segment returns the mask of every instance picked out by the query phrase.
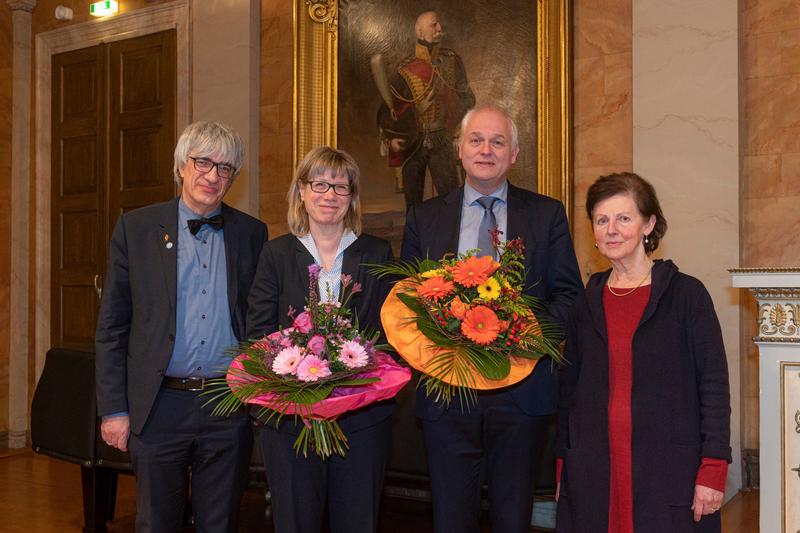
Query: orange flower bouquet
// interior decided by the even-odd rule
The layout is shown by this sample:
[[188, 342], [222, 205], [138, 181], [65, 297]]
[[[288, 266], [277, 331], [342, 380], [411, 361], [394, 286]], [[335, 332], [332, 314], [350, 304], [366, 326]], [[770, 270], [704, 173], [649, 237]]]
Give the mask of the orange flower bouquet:
[[379, 275], [406, 278], [396, 284], [382, 308], [381, 317], [388, 341], [409, 364], [423, 374], [420, 383], [425, 385], [427, 394], [448, 405], [456, 395], [463, 406], [473, 403], [477, 390], [496, 389], [514, 384], [528, 376], [543, 355], [550, 355], [556, 362], [561, 360], [555, 328], [537, 320], [534, 311], [540, 307], [535, 298], [525, 294], [524, 244], [518, 239], [500, 243], [496, 232], [493, 239], [499, 254], [499, 262], [488, 256], [477, 256], [475, 251], [457, 256], [447, 256], [439, 261], [427, 259], [413, 262], [373, 266], [374, 272]]

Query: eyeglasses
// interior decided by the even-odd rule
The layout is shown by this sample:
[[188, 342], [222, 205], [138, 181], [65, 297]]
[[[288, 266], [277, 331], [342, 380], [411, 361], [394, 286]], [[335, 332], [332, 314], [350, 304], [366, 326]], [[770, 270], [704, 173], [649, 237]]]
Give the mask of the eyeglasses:
[[231, 179], [237, 170], [234, 167], [225, 163], [217, 163], [205, 158], [197, 158], [189, 156], [189, 157], [193, 162], [195, 170], [202, 173], [210, 172], [216, 166], [218, 176], [223, 179]]
[[308, 184], [313, 192], [323, 194], [332, 188], [333, 188], [335, 194], [341, 196], [348, 196], [352, 194], [352, 186], [349, 184], [335, 184], [323, 181], [307, 181]]

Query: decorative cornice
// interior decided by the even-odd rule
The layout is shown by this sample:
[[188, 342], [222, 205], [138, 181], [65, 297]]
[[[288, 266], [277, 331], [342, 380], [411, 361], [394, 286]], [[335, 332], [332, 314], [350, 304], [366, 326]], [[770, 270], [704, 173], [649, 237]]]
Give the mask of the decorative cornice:
[[25, 11], [31, 13], [37, 5], [37, 0], [6, 0], [6, 2], [12, 11]]
[[733, 274], [748, 273], [800, 273], [800, 267], [755, 267], [751, 268], [736, 268], [728, 269], [728, 273], [729, 272]]

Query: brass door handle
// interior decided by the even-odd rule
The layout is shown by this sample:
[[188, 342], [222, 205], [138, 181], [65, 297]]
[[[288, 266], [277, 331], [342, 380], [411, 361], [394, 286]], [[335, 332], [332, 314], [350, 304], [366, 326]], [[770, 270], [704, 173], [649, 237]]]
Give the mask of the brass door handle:
[[102, 296], [102, 276], [99, 274], [95, 274], [94, 279], [94, 288], [98, 298], [99, 300]]

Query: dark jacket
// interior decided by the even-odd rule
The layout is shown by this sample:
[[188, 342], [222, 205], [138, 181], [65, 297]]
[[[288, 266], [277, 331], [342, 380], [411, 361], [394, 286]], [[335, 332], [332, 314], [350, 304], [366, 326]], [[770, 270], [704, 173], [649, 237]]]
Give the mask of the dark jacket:
[[[564, 207], [556, 200], [508, 184], [507, 239], [521, 237], [525, 243], [526, 293], [539, 299], [545, 307], [536, 317], [558, 326], [564, 327], [574, 299], [583, 290]], [[457, 253], [464, 191], [462, 187], [447, 195], [435, 197], [408, 210], [400, 258], [406, 261], [417, 258], [441, 259], [444, 253]], [[538, 363], [531, 375], [520, 383], [495, 393], [510, 394], [518, 407], [528, 415], [547, 415], [556, 411], [556, 375], [548, 358]], [[441, 404], [427, 398], [422, 387], [418, 389], [416, 410], [418, 416], [427, 419], [438, 419], [443, 412]]]
[[[96, 331], [96, 372], [98, 416], [125, 411], [129, 412], [132, 433], [140, 433], [147, 419], [171, 357], [175, 338], [176, 324], [178, 225], [178, 198], [125, 213], [119, 218], [111, 239], [109, 251], [109, 264], [104, 285]], [[224, 238], [228, 287], [228, 301], [233, 332], [240, 341], [244, 339], [247, 298], [260, 252], [267, 237], [266, 226], [257, 219], [223, 204]]]
[[[261, 254], [249, 298], [249, 306], [247, 318], [247, 337], [251, 340], [292, 325], [292, 320], [288, 315], [290, 306], [299, 313], [304, 308], [308, 294], [309, 281], [308, 266], [314, 263], [313, 257], [296, 236], [289, 234], [280, 237], [266, 243]], [[358, 319], [359, 327], [380, 331], [380, 309], [391, 287], [387, 283], [370, 274], [366, 265], [386, 263], [394, 258], [388, 241], [362, 233], [344, 252], [342, 273], [352, 275], [353, 281], [361, 284], [362, 292], [354, 294], [348, 305]], [[393, 402], [387, 401], [341, 416], [338, 420], [342, 429], [346, 432], [368, 427], [390, 416], [394, 408]], [[280, 428], [292, 424], [288, 418], [281, 423]]]
[[[658, 260], [653, 267], [651, 295], [632, 340], [632, 482], [634, 531], [651, 533], [672, 533], [720, 530], [719, 513], [706, 516], [696, 525], [693, 521], [691, 507], [697, 471], [702, 457], [719, 458], [731, 462], [730, 433], [730, 401], [727, 364], [721, 331], [711, 298], [699, 280], [679, 272], [673, 262]], [[558, 532], [606, 532], [608, 527], [609, 483], [608, 403], [609, 399], [607, 333], [602, 296], [610, 271], [592, 276], [583, 295], [577, 300], [568, 325], [565, 357], [569, 363], [560, 370], [556, 455], [564, 460], [557, 518]]]

